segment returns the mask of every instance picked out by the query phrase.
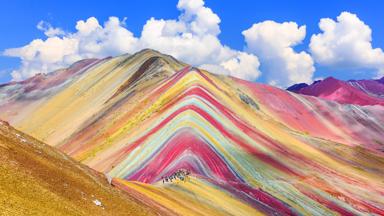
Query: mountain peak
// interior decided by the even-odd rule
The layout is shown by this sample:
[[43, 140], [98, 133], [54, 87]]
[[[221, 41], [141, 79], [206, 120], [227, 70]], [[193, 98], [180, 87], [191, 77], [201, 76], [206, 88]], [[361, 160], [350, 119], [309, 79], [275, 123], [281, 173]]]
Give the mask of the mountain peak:
[[339, 80], [333, 77], [328, 77], [320, 82], [315, 82], [308, 86], [303, 86], [299, 84], [294, 85], [288, 88], [287, 90], [297, 93], [319, 97], [325, 99], [332, 100], [341, 103], [346, 104], [369, 105], [384, 105], [383, 95], [384, 93], [384, 85], [381, 84], [379, 80], [355, 80], [345, 81]]
[[379, 82], [383, 84], [384, 84], [384, 75], [382, 78], [377, 80]]
[[136, 53], [147, 53], [161, 55], [166, 55], [154, 49], [149, 48], [145, 48]]
[[336, 77], [330, 76], [324, 79], [319, 82], [316, 83], [320, 83], [325, 84], [325, 83], [330, 84], [340, 84], [346, 82], [341, 80], [334, 78]]
[[[173, 214], [198, 215], [206, 212], [210, 215], [255, 215], [261, 212], [267, 215], [278, 214], [282, 215], [305, 214], [331, 215], [336, 213], [323, 203], [338, 203], [332, 206], [338, 209], [380, 202], [380, 192], [375, 187], [382, 176], [376, 153], [382, 150], [384, 128], [378, 124], [384, 121], [382, 107], [366, 107], [346, 106], [325, 102], [315, 97], [307, 97], [288, 93], [272, 86], [262, 85], [226, 76], [218, 76], [182, 63], [169, 56], [153, 50], [146, 49], [132, 55], [123, 55], [103, 60], [82, 71], [79, 76], [66, 80], [65, 85], [54, 85], [51, 89], [41, 88], [36, 91], [25, 92], [0, 89], [0, 117], [27, 133], [52, 145], [87, 165], [108, 175], [111, 184], [135, 194], [148, 204], [176, 210]], [[312, 85], [320, 94], [334, 83], [333, 78]], [[308, 212], [299, 205], [303, 204], [320, 212]], [[338, 92], [349, 98], [351, 92], [349, 88]], [[361, 185], [354, 183], [360, 180], [359, 176], [349, 173], [358, 173], [365, 177]], [[384, 213], [373, 206], [369, 211], [379, 215]], [[357, 190], [348, 191], [352, 182]], [[357, 197], [351, 204], [347, 197]], [[313, 196], [321, 193], [319, 200]], [[352, 213], [360, 214], [359, 208]], [[99, 200], [108, 207], [108, 202]], [[339, 94], [329, 94], [335, 98]]]
[[303, 88], [309, 86], [308, 84], [304, 83], [299, 83], [295, 84], [287, 88], [286, 90], [294, 92], [298, 91]]

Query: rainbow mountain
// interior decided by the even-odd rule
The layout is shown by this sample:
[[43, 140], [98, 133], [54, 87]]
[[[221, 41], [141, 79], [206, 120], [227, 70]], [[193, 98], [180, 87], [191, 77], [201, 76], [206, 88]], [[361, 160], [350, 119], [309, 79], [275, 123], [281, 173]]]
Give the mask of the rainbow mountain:
[[366, 105], [384, 105], [384, 76], [380, 79], [374, 80], [352, 80], [346, 81], [338, 80], [332, 77], [328, 77], [327, 79], [321, 80], [316, 81], [310, 85], [303, 83], [296, 84], [286, 89], [288, 90], [297, 93], [314, 96], [329, 100], [336, 101], [343, 104], [354, 104], [363, 106]]
[[[112, 184], [164, 214], [177, 215], [384, 215], [384, 107], [343, 104], [311, 96], [301, 95], [263, 84], [254, 83], [226, 76], [213, 74], [186, 64], [170, 56], [147, 49], [132, 55], [124, 55], [112, 58], [83, 60], [69, 67], [46, 75], [41, 74], [24, 81], [5, 84], [0, 87], [0, 118], [9, 122], [18, 129], [57, 148], [82, 163], [112, 178]], [[163, 181], [181, 170], [187, 170], [191, 173], [186, 180]]]

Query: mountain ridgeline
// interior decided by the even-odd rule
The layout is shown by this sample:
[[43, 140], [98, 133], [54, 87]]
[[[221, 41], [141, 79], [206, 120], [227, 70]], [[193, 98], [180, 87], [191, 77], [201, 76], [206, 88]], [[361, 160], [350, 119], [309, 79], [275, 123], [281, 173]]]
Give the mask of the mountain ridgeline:
[[[112, 185], [125, 191], [138, 200], [164, 214], [187, 215], [341, 215], [384, 214], [384, 169], [384, 106], [363, 106], [344, 104], [315, 97], [294, 93], [270, 86], [215, 74], [193, 67], [161, 53], [147, 49], [132, 55], [124, 55], [112, 58], [83, 60], [67, 68], [45, 75], [38, 75], [25, 81], [8, 83], [0, 87], [0, 118], [7, 121], [18, 129], [64, 152], [78, 161], [112, 178]], [[188, 176], [180, 175], [187, 170]]]
[[314, 96], [328, 100], [335, 101], [339, 103], [346, 104], [354, 104], [363, 106], [368, 105], [379, 105], [384, 106], [384, 77], [380, 79], [374, 80], [354, 80], [344, 81], [338, 80], [332, 77], [328, 77], [327, 79], [321, 80], [316, 81], [310, 85], [303, 83], [296, 84], [286, 89], [288, 90], [297, 93]]

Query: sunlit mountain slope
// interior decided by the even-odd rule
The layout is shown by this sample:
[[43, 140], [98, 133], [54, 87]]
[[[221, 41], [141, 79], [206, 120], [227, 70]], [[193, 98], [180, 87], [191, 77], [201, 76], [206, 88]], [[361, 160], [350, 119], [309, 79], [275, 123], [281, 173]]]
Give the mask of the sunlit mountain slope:
[[101, 174], [75, 161], [52, 147], [42, 143], [27, 135], [10, 127], [6, 122], [0, 121], [0, 215], [115, 215], [154, 215], [165, 212], [151, 208], [138, 200], [116, 189], [109, 185], [106, 178]]
[[[384, 110], [382, 106], [370, 106], [342, 105], [338, 103], [292, 93], [273, 87], [209, 73], [179, 62], [171, 57], [151, 50], [145, 50], [133, 55], [92, 61], [67, 77], [65, 81], [47, 88], [38, 88], [28, 92], [26, 83], [16, 83], [3, 86], [0, 90], [2, 96], [0, 117], [8, 120], [19, 129], [47, 142], [87, 165], [114, 178], [113, 184], [129, 192], [142, 201], [172, 213], [185, 215], [198, 214], [212, 215], [301, 214], [315, 215], [350, 214], [384, 214], [384, 172], [383, 168], [384, 162]], [[186, 181], [177, 180], [163, 183], [164, 177], [171, 176], [181, 170], [187, 170], [191, 172]]]
[[306, 95], [310, 95], [344, 104], [369, 105], [384, 105], [384, 84], [383, 82], [384, 78], [377, 80], [352, 80], [346, 81], [338, 80], [332, 77], [325, 78], [327, 79], [316, 81], [310, 85], [304, 83], [296, 84], [288, 88], [287, 90], [298, 93]]

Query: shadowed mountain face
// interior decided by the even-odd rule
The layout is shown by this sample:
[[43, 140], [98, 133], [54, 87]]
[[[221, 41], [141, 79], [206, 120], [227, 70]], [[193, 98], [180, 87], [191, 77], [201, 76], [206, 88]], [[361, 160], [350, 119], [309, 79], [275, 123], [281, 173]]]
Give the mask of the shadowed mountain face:
[[138, 200], [110, 186], [103, 175], [75, 161], [52, 147], [42, 143], [27, 135], [9, 126], [6, 122], [0, 121], [0, 214], [3, 215], [155, 215], [161, 211], [156, 211]]
[[[169, 56], [150, 50], [145, 50], [133, 55], [93, 61], [67, 77], [64, 82], [45, 88], [36, 88], [28, 92], [26, 83], [14, 83], [1, 87], [0, 117], [9, 121], [19, 129], [47, 142], [87, 165], [114, 178], [112, 183], [144, 202], [170, 213], [186, 215], [255, 215], [262, 214], [295, 215], [304, 214], [315, 215], [350, 214], [384, 214], [383, 188], [384, 142], [384, 108], [380, 106], [363, 107], [343, 104], [293, 93], [269, 86], [217, 75], [191, 67]], [[175, 176], [180, 170], [187, 170], [191, 173], [185, 182], [178, 179], [163, 183], [163, 177]]]
[[331, 77], [321, 81], [317, 81], [310, 85], [304, 83], [296, 84], [288, 88], [287, 90], [297, 93], [314, 96], [321, 98], [338, 102], [344, 104], [369, 105], [384, 105], [384, 77], [378, 80], [356, 80], [342, 81]]

